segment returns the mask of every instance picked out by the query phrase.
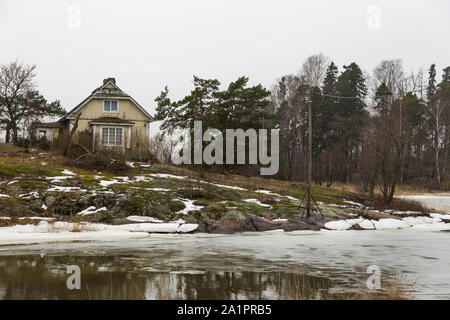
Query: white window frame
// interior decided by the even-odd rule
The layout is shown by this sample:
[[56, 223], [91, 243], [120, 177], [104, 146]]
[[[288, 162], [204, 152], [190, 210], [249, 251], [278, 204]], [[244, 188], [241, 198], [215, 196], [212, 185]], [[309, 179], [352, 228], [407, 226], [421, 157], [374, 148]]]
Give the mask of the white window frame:
[[[119, 100], [103, 100], [103, 113], [119, 113]], [[113, 102], [113, 101], [117, 103], [117, 110], [115, 111], [109, 110], [111, 111], [106, 111], [105, 108], [105, 102], [106, 102], [109, 101], [110, 103], [110, 110], [111, 108], [111, 102]]]
[[[101, 126], [100, 129], [100, 143], [102, 146], [113, 147], [123, 147], [124, 145], [124, 128], [121, 126]], [[108, 132], [108, 143], [106, 144], [103, 143], [103, 129], [106, 129], [104, 128], [111, 129], [121, 129], [122, 134], [121, 137], [121, 144], [109, 144], [109, 129]], [[116, 132], [115, 135], [116, 137]]]

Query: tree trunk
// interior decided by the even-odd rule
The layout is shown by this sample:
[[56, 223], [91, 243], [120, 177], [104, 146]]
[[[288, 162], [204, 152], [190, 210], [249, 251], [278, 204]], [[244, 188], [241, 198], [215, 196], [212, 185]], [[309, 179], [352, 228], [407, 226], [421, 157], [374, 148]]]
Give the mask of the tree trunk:
[[17, 143], [18, 135], [18, 130], [17, 125], [13, 125], [12, 127], [13, 133], [13, 138], [12, 142], [15, 144]]
[[392, 183], [389, 196], [387, 200], [387, 204], [390, 204], [392, 202], [395, 191], [396, 185], [396, 181], [394, 178], [394, 181]]
[[73, 136], [75, 132], [78, 127], [78, 124], [81, 113], [79, 113], [76, 118], [74, 124], [73, 128], [70, 130], [68, 140], [69, 140], [64, 151], [64, 155], [69, 156], [72, 147], [73, 141], [72, 143]]
[[11, 128], [9, 122], [6, 127], [5, 142], [6, 143], [10, 143], [10, 134]]
[[436, 173], [437, 187], [439, 191], [441, 188], [441, 181], [439, 165], [439, 141], [440, 136], [439, 131], [440, 127], [439, 118], [440, 117], [436, 116], [435, 133], [435, 167]]

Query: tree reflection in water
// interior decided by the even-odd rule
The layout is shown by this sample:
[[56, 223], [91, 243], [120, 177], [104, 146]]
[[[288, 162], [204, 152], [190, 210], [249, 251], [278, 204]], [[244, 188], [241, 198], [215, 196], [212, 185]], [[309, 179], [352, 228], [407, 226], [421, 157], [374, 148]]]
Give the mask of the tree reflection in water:
[[[292, 297], [292, 290], [299, 290], [298, 286], [302, 286], [301, 290], [306, 290], [301, 294], [308, 295], [308, 288], [319, 288], [327, 290], [331, 285], [331, 281], [326, 278], [307, 275], [300, 270], [290, 270], [286, 272], [274, 271], [245, 271], [187, 270], [178, 270], [168, 263], [161, 262], [148, 266], [142, 265], [142, 260], [131, 257], [105, 256], [34, 256], [6, 256], [0, 257], [0, 298], [5, 299], [275, 299]], [[68, 265], [78, 265], [81, 270], [81, 290], [69, 290], [66, 285]]]

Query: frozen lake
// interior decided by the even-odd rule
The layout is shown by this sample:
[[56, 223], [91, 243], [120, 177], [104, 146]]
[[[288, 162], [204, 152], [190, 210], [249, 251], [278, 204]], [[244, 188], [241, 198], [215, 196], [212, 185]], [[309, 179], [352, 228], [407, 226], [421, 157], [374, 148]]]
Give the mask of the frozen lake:
[[[288, 281], [292, 275], [303, 273], [309, 283], [318, 284], [326, 288], [330, 280], [344, 287], [361, 286], [367, 279], [367, 267], [374, 264], [380, 267], [382, 281], [394, 276], [415, 283], [414, 298], [450, 299], [450, 232], [440, 232], [403, 230], [399, 231], [338, 231], [279, 233], [252, 233], [236, 235], [158, 235], [147, 239], [106, 242], [24, 245], [0, 247], [0, 298], [7, 299], [172, 299], [253, 299], [282, 298]], [[68, 264], [80, 266], [82, 290], [69, 290], [66, 286]]]
[[[391, 231], [346, 231], [245, 233], [234, 235], [187, 234], [183, 235], [153, 235], [149, 238], [117, 241], [0, 246], [0, 299], [282, 299], [288, 297], [292, 280], [298, 281], [298, 275], [311, 286], [325, 289], [360, 288], [368, 279], [367, 268], [373, 265], [380, 267], [382, 285], [394, 277], [413, 285], [413, 298], [450, 299], [450, 232], [407, 230]], [[450, 196], [418, 195], [405, 197], [450, 213]], [[68, 265], [79, 267], [81, 272], [81, 290], [69, 290], [66, 285]]]
[[409, 200], [413, 200], [421, 203], [432, 208], [434, 208], [438, 210], [442, 210], [447, 212], [450, 213], [450, 194], [439, 194], [435, 195], [431, 194], [422, 194], [420, 195], [408, 195], [398, 196], [398, 198]]

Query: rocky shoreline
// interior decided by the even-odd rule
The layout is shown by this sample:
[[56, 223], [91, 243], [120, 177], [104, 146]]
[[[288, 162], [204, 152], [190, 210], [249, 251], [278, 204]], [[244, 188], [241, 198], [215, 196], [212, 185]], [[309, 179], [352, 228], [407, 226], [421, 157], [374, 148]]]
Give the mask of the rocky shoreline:
[[[361, 194], [330, 188], [314, 187], [314, 194], [322, 214], [315, 212], [308, 218], [304, 218], [299, 206], [306, 190], [302, 184], [259, 178], [249, 178], [240, 176], [204, 175], [179, 167], [130, 162], [128, 174], [116, 175], [110, 173], [94, 172], [66, 166], [64, 158], [41, 153], [32, 156], [21, 153], [7, 154], [2, 159], [11, 162], [6, 164], [0, 163], [0, 235], [15, 227], [19, 233], [22, 226], [29, 226], [29, 233], [46, 230], [44, 222], [53, 226], [59, 223], [73, 224], [71, 228], [81, 233], [94, 225], [104, 231], [112, 232], [175, 233], [192, 233], [230, 234], [241, 232], [260, 232], [276, 230], [292, 231], [303, 230], [318, 231], [323, 229], [334, 230], [357, 230], [400, 229], [422, 224], [442, 225], [450, 221], [450, 216], [430, 216], [430, 212], [419, 205], [396, 199], [399, 209], [375, 209], [374, 201]], [[54, 227], [51, 232], [68, 232]]]

